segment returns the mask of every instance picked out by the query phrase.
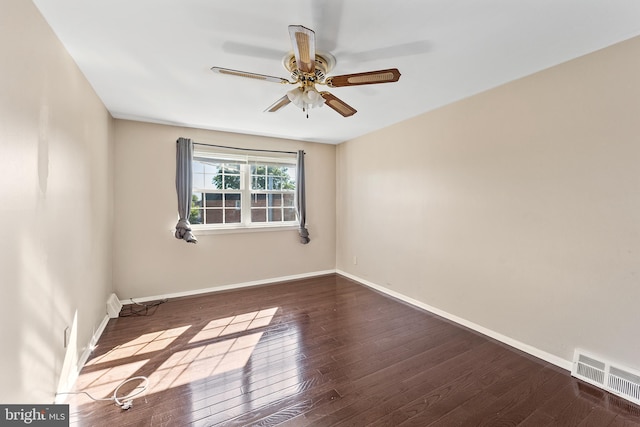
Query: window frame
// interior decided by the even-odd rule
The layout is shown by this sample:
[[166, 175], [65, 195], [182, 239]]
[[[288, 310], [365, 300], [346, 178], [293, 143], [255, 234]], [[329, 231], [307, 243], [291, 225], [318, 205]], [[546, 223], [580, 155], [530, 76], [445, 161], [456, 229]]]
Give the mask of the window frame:
[[[240, 189], [229, 189], [225, 188], [213, 190], [199, 187], [194, 183], [192, 190], [192, 194], [198, 193], [202, 194], [202, 210], [206, 209], [206, 194], [217, 194], [240, 193], [240, 222], [230, 223], [191, 224], [192, 229], [200, 234], [245, 232], [299, 229], [299, 223], [297, 211], [297, 193], [295, 189], [289, 190], [252, 190], [251, 186], [252, 182], [251, 166], [255, 164], [270, 166], [271, 165], [287, 166], [293, 168], [297, 168], [297, 160], [295, 155], [259, 156], [248, 154], [238, 154], [202, 149], [194, 149], [192, 164], [200, 159], [208, 159], [223, 162], [236, 163], [240, 165]], [[252, 208], [251, 203], [253, 194], [283, 194], [281, 204], [284, 204], [284, 194], [292, 194], [293, 201], [294, 220], [289, 221], [257, 222], [251, 222], [251, 214]], [[221, 209], [226, 209], [223, 205]], [[269, 207], [264, 207], [268, 211]]]

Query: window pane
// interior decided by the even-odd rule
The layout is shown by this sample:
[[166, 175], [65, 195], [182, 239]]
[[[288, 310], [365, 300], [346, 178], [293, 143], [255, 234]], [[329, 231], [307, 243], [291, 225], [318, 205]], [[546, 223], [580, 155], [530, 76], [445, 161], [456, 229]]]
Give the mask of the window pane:
[[241, 221], [241, 211], [242, 210], [233, 208], [231, 209], [225, 209], [225, 223], [240, 223]]
[[268, 176], [267, 179], [267, 189], [270, 190], [280, 190], [281, 188], [281, 184], [282, 180], [280, 177]]
[[267, 195], [265, 194], [253, 194], [251, 199], [252, 201], [251, 206], [254, 207], [266, 207], [266, 201]]
[[240, 164], [232, 163], [225, 163], [224, 166], [223, 164], [225, 173], [232, 174], [239, 174], [240, 172]]
[[213, 193], [207, 193], [205, 194], [206, 206], [209, 207], [222, 207], [223, 194]]
[[269, 194], [268, 197], [269, 206], [271, 207], [275, 207], [283, 205], [282, 204], [282, 195], [280, 194]]
[[202, 200], [203, 194], [194, 192], [191, 198], [191, 202], [189, 218], [189, 222], [192, 224], [202, 224], [202, 218], [203, 214], [201, 209], [203, 201]]
[[218, 175], [210, 174], [205, 174], [203, 175], [204, 179], [204, 187], [200, 187], [208, 190], [221, 189], [220, 184], [221, 186], [221, 182], [218, 178]]
[[265, 188], [265, 177], [263, 176], [253, 176], [252, 179], [252, 190], [264, 190]]
[[266, 209], [252, 209], [251, 214], [251, 221], [254, 222], [266, 222]]
[[206, 220], [205, 223], [208, 224], [219, 224], [223, 222], [223, 214], [222, 209], [206, 209], [205, 212], [206, 216]]
[[240, 208], [241, 206], [241, 194], [237, 194], [233, 193], [235, 194], [226, 194], [225, 197], [225, 207], [229, 207]]
[[269, 165], [267, 169], [267, 174], [270, 175], [280, 175], [281, 173], [282, 172], [280, 167], [273, 166]]
[[294, 206], [294, 202], [295, 198], [294, 194], [283, 194], [283, 205], [286, 206]]
[[269, 222], [280, 221], [282, 220], [281, 210], [279, 209], [268, 209], [269, 221]]
[[204, 166], [204, 172], [208, 174], [211, 174], [216, 175], [219, 173], [220, 165], [217, 163], [213, 164], [205, 163]]
[[239, 190], [240, 188], [240, 175], [224, 175], [224, 188], [226, 189], [230, 189]]
[[266, 170], [264, 165], [262, 165], [254, 163], [255, 164], [251, 164], [250, 169], [252, 175], [264, 175]]
[[290, 190], [295, 190], [296, 178], [296, 167], [288, 167], [286, 171], [286, 173], [283, 179], [283, 189]]
[[205, 164], [205, 177], [204, 181], [207, 189], [222, 189], [223, 178], [222, 173], [221, 165], [216, 163], [217, 164]]
[[201, 207], [203, 206], [202, 201], [203, 194], [198, 192], [194, 192], [192, 195], [191, 202], [191, 206], [192, 208], [197, 207]]
[[196, 161], [192, 161], [192, 173], [204, 173], [204, 169], [205, 165], [203, 163]]
[[203, 210], [201, 209], [195, 208], [191, 208], [189, 218], [189, 222], [192, 224], [202, 224], [203, 222]]
[[296, 220], [296, 216], [295, 209], [293, 208], [285, 208], [283, 209], [284, 217], [284, 221], [294, 221]]
[[201, 189], [204, 188], [204, 174], [200, 173], [193, 173], [192, 176], [192, 184], [193, 188], [197, 188]]

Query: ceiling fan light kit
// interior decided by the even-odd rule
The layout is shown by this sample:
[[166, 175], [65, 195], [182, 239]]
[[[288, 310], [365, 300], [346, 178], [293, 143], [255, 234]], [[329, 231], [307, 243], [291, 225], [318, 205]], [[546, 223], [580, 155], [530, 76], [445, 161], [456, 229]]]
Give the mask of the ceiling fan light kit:
[[321, 107], [324, 103], [324, 99], [314, 86], [305, 86], [303, 87], [299, 87], [289, 91], [287, 94], [288, 99], [295, 105], [305, 111], [311, 108], [316, 108]]
[[344, 117], [350, 117], [358, 111], [329, 92], [316, 90], [315, 84], [337, 87], [352, 86], [395, 82], [399, 81], [400, 73], [396, 68], [329, 77], [326, 75], [335, 67], [336, 61], [334, 56], [327, 52], [316, 53], [315, 36], [314, 31], [300, 25], [292, 25], [288, 27], [294, 53], [287, 54], [283, 59], [283, 67], [291, 73], [291, 80], [277, 77], [213, 66], [211, 70], [220, 74], [254, 79], [277, 83], [299, 85], [294, 89], [290, 90], [281, 98], [267, 108], [264, 112], [275, 112], [291, 103], [302, 109], [308, 118], [309, 109], [318, 108], [325, 104]]

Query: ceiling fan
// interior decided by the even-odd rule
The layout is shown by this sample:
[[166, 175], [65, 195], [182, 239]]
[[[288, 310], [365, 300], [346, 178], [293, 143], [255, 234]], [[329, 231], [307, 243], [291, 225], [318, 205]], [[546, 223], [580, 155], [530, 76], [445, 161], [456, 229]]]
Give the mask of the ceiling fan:
[[288, 26], [294, 53], [287, 54], [283, 59], [283, 65], [291, 74], [291, 80], [283, 78], [224, 68], [214, 66], [210, 69], [217, 73], [297, 86], [265, 110], [267, 112], [275, 112], [292, 102], [308, 115], [309, 108], [320, 107], [325, 104], [343, 116], [348, 117], [356, 113], [355, 109], [327, 91], [318, 91], [315, 85], [325, 85], [329, 87], [341, 87], [395, 82], [399, 80], [400, 74], [399, 70], [395, 68], [336, 76], [326, 76], [336, 64], [336, 58], [329, 53], [316, 52], [314, 31], [300, 25], [292, 25]]

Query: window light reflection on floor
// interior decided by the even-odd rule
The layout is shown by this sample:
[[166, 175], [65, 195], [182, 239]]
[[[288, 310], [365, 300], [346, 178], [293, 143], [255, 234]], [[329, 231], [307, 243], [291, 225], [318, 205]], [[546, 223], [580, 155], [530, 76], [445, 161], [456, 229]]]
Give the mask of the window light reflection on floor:
[[[118, 365], [110, 368], [100, 369], [82, 373], [78, 378], [75, 388], [86, 392], [97, 398], [105, 398], [111, 396], [116, 388], [126, 379], [134, 376], [150, 359], [145, 359], [134, 362]], [[83, 403], [94, 403], [87, 395], [80, 394], [70, 397], [72, 402]]]
[[251, 356], [263, 333], [259, 332], [206, 345], [174, 353], [149, 377], [150, 385], [150, 392], [156, 392], [179, 386], [244, 367]]
[[[213, 342], [177, 352], [171, 355], [149, 378], [151, 386], [151, 392], [156, 392], [179, 386], [244, 367], [248, 361], [262, 336], [262, 332], [246, 333], [252, 330], [269, 325], [277, 311], [277, 307], [271, 308], [219, 319], [212, 320], [188, 342], [192, 344], [214, 340]], [[220, 340], [215, 339], [226, 336], [230, 338]]]
[[135, 355], [146, 354], [162, 350], [166, 348], [188, 329], [192, 326], [190, 325], [144, 334], [133, 340], [115, 347], [107, 353], [101, 356], [95, 358], [89, 361], [85, 366], [90, 366], [102, 363], [109, 362], [130, 357]]
[[[251, 331], [269, 325], [277, 312], [279, 307], [271, 308], [213, 320], [209, 322], [189, 340], [186, 349], [167, 354], [166, 361], [156, 360], [160, 354], [193, 326], [189, 325], [144, 334], [132, 340], [116, 346], [108, 352], [89, 361], [86, 365], [87, 369], [79, 376], [76, 386], [76, 390], [83, 390], [97, 396], [109, 396], [122, 381], [145, 371], [144, 366], [149, 361], [160, 366], [149, 375], [149, 393], [158, 392], [244, 367], [250, 358], [263, 333]], [[145, 359], [113, 366], [114, 362], [139, 355], [146, 355]], [[110, 364], [110, 368], [100, 369], [101, 364]]]
[[278, 309], [278, 307], [271, 308], [229, 317], [213, 320], [206, 325], [203, 329], [190, 340], [190, 343], [217, 338], [223, 336], [239, 333], [270, 325], [270, 323]]

